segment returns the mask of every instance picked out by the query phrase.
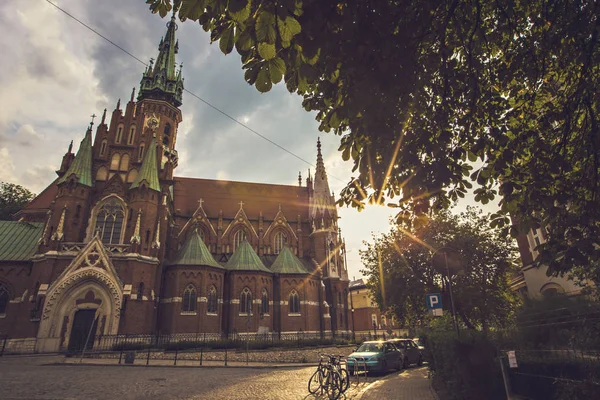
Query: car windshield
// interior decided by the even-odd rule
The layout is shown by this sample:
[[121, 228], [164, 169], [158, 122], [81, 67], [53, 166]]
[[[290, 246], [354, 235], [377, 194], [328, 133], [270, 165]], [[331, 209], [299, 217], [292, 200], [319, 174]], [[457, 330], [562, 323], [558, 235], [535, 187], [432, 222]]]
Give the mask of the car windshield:
[[355, 351], [358, 352], [381, 352], [382, 350], [383, 345], [380, 343], [364, 343]]

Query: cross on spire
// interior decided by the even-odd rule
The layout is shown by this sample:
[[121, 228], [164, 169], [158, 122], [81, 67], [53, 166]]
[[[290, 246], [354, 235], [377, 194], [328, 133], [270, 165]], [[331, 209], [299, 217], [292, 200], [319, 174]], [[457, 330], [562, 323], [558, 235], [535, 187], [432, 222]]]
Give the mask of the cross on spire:
[[90, 129], [92, 128], [94, 119], [96, 116], [97, 115], [93, 114], [91, 116]]
[[242, 202], [244, 201], [240, 201], [240, 203], [238, 203], [240, 206], [240, 208], [243, 208], [244, 203]]
[[198, 201], [200, 208], [202, 208], [202, 205], [204, 201], [201, 197]]

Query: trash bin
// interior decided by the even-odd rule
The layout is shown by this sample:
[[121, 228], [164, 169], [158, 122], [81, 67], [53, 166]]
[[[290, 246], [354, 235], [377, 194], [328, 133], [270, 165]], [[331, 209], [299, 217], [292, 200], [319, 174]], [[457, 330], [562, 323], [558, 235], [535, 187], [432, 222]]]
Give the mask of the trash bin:
[[135, 352], [133, 351], [127, 351], [125, 355], [125, 364], [134, 364], [135, 358]]

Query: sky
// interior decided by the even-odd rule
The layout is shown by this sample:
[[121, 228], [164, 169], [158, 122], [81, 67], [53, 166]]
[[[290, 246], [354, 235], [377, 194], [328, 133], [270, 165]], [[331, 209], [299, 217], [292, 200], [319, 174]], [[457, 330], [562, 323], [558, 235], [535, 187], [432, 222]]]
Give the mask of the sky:
[[[100, 116], [104, 108], [111, 112], [120, 98], [127, 102], [134, 86], [137, 90], [145, 66], [43, 0], [3, 0], [0, 4], [0, 71], [0, 181], [21, 184], [37, 194], [51, 183], [71, 140], [78, 146], [93, 113]], [[182, 63], [186, 89], [312, 164], [316, 164], [316, 141], [321, 138], [323, 155], [331, 189], [338, 194], [351, 176], [351, 163], [343, 162], [338, 151], [339, 136], [319, 132], [315, 114], [302, 109], [300, 96], [289, 93], [282, 83], [263, 95], [244, 81], [240, 58], [235, 51], [225, 57], [197, 22], [178, 23], [179, 52], [177, 59]], [[311, 166], [269, 143], [189, 94], [184, 93], [182, 109], [183, 121], [178, 130], [177, 149], [179, 153], [179, 166], [174, 173], [178, 176], [296, 185], [299, 170], [304, 181]], [[144, 62], [156, 57], [159, 40], [166, 31], [167, 20], [152, 14], [143, 0], [51, 0], [56, 4]], [[371, 235], [389, 231], [389, 220], [395, 210], [384, 207], [368, 207], [361, 212], [348, 208], [339, 209], [340, 226], [346, 241], [349, 277], [360, 277], [361, 265], [359, 251]], [[468, 199], [459, 205], [459, 210], [472, 201]]]

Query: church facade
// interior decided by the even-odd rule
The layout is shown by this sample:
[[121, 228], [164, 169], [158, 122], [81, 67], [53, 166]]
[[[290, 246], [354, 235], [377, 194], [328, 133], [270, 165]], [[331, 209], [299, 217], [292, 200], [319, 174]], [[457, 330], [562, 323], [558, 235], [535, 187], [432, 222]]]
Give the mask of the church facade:
[[88, 331], [97, 343], [103, 336], [118, 334], [167, 334], [210, 333], [228, 337], [243, 332], [266, 333], [300, 332], [329, 333], [349, 332], [348, 281], [334, 197], [330, 191], [319, 144], [317, 144], [317, 166], [313, 177], [298, 181], [298, 185], [278, 185], [177, 177], [173, 174], [178, 162], [176, 146], [178, 126], [183, 119], [181, 111], [183, 84], [182, 69], [176, 67], [176, 25], [173, 17], [159, 46], [158, 58], [143, 72], [140, 89], [122, 108], [119, 102], [108, 120], [105, 110], [94, 134], [91, 123], [75, 154], [70, 146], [57, 172], [58, 178], [17, 215], [18, 221], [0, 222], [0, 334], [13, 339], [34, 337], [37, 351], [56, 351], [81, 348]]

